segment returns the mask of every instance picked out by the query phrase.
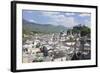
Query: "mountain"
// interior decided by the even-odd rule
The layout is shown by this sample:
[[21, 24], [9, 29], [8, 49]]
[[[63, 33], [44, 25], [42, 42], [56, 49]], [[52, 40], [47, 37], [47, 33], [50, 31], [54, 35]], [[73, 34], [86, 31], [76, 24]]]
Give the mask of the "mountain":
[[27, 21], [23, 19], [22, 21], [23, 27], [24, 30], [27, 31], [39, 32], [46, 33], [55, 33], [63, 31], [66, 31], [67, 29], [67, 27], [66, 27], [59, 25], [61, 26], [56, 26], [49, 24], [40, 24], [32, 22]]

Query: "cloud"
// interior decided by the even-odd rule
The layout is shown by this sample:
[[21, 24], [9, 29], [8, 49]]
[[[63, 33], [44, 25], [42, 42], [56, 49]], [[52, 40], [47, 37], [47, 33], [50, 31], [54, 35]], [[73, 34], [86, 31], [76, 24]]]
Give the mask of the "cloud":
[[55, 15], [59, 15], [61, 13], [57, 12], [42, 12], [43, 15], [48, 16]]
[[29, 22], [33, 22], [38, 23], [36, 21], [32, 19], [28, 19]]
[[62, 25], [68, 27], [72, 27], [78, 24], [76, 23], [78, 22], [76, 22], [74, 17], [63, 17], [65, 18], [60, 18], [62, 19], [58, 20], [58, 25], [60, 23]]
[[83, 24], [88, 27], [91, 27], [91, 13], [80, 13], [79, 16], [81, 17], [85, 17], [83, 21], [85, 22]]
[[71, 15], [72, 16], [76, 14], [71, 12], [70, 12], [66, 12], [68, 13], [64, 13], [69, 16]]
[[85, 20], [85, 24], [87, 27], [91, 27], [91, 21], [89, 20]]
[[59, 12], [42, 12], [43, 14], [43, 16], [47, 16], [50, 20], [50, 22], [47, 22], [54, 25], [61, 25], [67, 27], [72, 27], [78, 24], [76, 23], [78, 22], [76, 22], [74, 17], [68, 17], [63, 14], [62, 14]]
[[89, 13], [82, 13], [78, 16], [84, 17], [87, 16], [91, 16], [91, 14]]

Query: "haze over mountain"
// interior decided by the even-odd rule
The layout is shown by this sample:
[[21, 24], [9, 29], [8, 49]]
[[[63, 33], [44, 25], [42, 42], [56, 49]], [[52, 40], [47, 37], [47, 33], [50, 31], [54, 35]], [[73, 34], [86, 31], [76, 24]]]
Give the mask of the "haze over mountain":
[[54, 33], [63, 31], [67, 31], [68, 28], [60, 25], [58, 26], [57, 26], [50, 24], [39, 24], [34, 22], [30, 22], [26, 20], [23, 19], [22, 21], [23, 25], [23, 29], [27, 31], [37, 32], [50, 33]]

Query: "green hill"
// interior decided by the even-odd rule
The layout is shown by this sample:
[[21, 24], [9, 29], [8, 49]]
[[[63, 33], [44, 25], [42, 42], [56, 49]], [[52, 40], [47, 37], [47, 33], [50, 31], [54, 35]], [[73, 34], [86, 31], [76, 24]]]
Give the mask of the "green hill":
[[32, 31], [33, 32], [47, 33], [55, 33], [63, 31], [66, 31], [67, 29], [67, 27], [61, 26], [56, 26], [49, 24], [40, 24], [26, 21], [26, 20], [21, 21], [23, 22], [23, 31], [28, 32]]

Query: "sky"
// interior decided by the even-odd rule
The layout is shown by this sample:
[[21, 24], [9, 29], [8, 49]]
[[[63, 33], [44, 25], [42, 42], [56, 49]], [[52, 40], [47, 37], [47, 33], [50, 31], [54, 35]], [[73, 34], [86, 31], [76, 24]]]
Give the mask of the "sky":
[[70, 28], [76, 25], [80, 25], [78, 24], [84, 25], [90, 27], [91, 23], [91, 13], [87, 13], [83, 12], [79, 13], [80, 12], [64, 12], [58, 11], [60, 12], [56, 11], [43, 11], [29, 10], [23, 10], [22, 13], [22, 17], [25, 21], [26, 20], [30, 22], [38, 23], [42, 25], [43, 24], [47, 25], [45, 24], [51, 24], [56, 26], [61, 25], [61, 26], [70, 27]]

